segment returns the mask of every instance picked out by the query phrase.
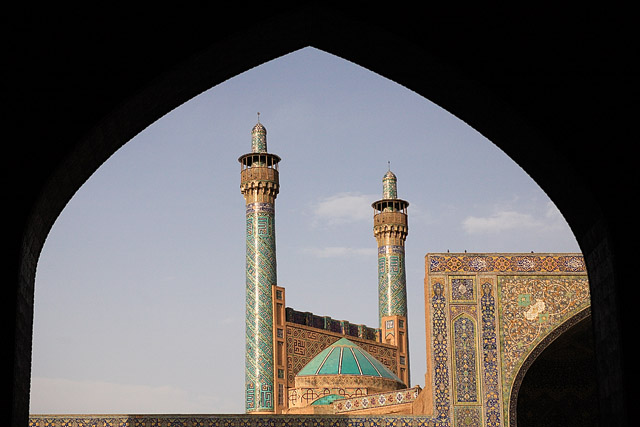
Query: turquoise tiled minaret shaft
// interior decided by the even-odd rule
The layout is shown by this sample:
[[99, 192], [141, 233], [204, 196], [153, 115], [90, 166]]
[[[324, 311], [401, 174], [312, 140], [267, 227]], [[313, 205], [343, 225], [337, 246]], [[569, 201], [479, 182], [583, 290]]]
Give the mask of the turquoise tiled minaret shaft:
[[246, 203], [246, 318], [245, 407], [247, 413], [268, 413], [274, 411], [274, 383], [273, 312], [272, 287], [277, 285], [275, 222], [275, 200], [279, 191], [279, 177], [278, 164], [281, 158], [267, 152], [266, 128], [258, 122], [251, 131], [252, 152], [238, 158], [242, 166], [240, 187]]

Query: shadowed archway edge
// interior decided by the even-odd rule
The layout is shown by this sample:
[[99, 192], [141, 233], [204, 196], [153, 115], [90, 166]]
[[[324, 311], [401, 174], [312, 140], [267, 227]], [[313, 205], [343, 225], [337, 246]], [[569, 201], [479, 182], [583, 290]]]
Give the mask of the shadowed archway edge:
[[9, 279], [5, 290], [4, 335], [13, 345], [10, 359], [2, 366], [12, 398], [9, 418], [12, 425], [27, 425], [34, 282], [38, 256], [53, 222], [79, 187], [116, 150], [151, 123], [203, 91], [261, 63], [306, 46], [313, 46], [368, 68], [424, 96], [468, 123], [508, 154], [541, 186], [562, 212], [578, 240], [586, 260], [592, 289], [592, 307], [603, 419], [626, 421], [625, 388], [630, 366], [624, 364], [632, 332], [623, 328], [630, 316], [630, 302], [622, 299], [622, 283], [631, 279], [631, 257], [624, 244], [632, 239], [625, 224], [632, 224], [631, 209], [617, 209], [620, 200], [614, 188], [628, 195], [636, 179], [624, 146], [638, 133], [632, 126], [635, 111], [630, 102], [637, 97], [636, 70], [629, 65], [635, 45], [631, 44], [632, 12], [600, 10], [582, 11], [578, 21], [573, 11], [471, 9], [453, 12], [442, 9], [425, 12], [403, 6], [381, 11], [366, 7], [329, 5], [261, 8], [257, 14], [235, 7], [216, 14], [106, 12], [99, 15], [58, 9], [33, 11], [20, 15], [8, 26], [11, 38], [6, 70], [9, 135], [16, 137], [7, 171], [13, 179], [7, 192], [9, 233], [6, 238]]

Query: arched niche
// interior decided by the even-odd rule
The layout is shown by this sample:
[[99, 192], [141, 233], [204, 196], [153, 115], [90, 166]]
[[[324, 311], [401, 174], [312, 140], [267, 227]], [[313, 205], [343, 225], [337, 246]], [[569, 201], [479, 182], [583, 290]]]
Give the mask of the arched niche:
[[598, 406], [595, 357], [593, 349], [593, 339], [592, 320], [589, 309], [585, 309], [568, 320], [553, 331], [531, 351], [516, 376], [509, 403], [510, 419], [517, 421], [511, 423], [520, 427], [551, 425], [576, 426], [598, 426]]

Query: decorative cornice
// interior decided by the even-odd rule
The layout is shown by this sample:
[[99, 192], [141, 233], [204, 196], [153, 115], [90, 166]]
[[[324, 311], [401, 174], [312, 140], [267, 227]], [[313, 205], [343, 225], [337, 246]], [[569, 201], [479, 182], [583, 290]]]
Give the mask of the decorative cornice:
[[586, 274], [586, 265], [582, 254], [576, 253], [553, 254], [549, 253], [497, 253], [493, 254], [479, 253], [444, 253], [440, 254], [426, 254], [427, 268], [429, 273], [510, 273], [536, 273], [540, 274], [551, 273], [560, 273], [564, 274], [571, 273]]

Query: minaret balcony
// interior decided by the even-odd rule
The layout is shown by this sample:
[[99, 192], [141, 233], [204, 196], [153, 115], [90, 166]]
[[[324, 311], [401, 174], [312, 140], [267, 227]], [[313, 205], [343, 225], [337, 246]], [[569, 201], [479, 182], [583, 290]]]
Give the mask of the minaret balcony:
[[384, 225], [400, 225], [406, 227], [408, 222], [406, 213], [398, 211], [393, 211], [389, 212], [382, 212], [374, 214], [374, 227]]
[[277, 185], [279, 182], [279, 171], [273, 167], [261, 166], [255, 166], [248, 168], [241, 170], [241, 183], [243, 184], [247, 183], [251, 181], [266, 181], [275, 183]]

